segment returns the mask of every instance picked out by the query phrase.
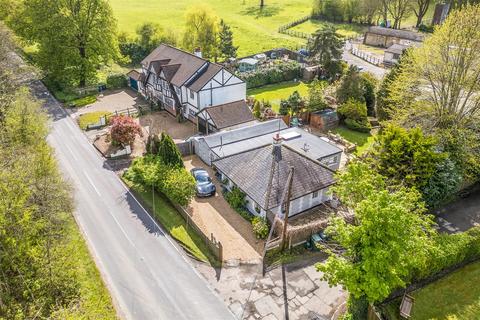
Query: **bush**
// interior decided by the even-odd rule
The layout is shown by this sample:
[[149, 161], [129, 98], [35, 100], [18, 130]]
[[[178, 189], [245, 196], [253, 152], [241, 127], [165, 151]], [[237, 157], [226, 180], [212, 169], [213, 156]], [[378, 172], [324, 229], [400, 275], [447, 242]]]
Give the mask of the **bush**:
[[239, 189], [238, 187], [233, 187], [231, 191], [227, 192], [225, 196], [226, 201], [230, 204], [232, 208], [237, 209], [244, 209], [246, 202], [245, 198], [246, 194]]
[[128, 84], [126, 76], [122, 74], [112, 74], [114, 75], [109, 75], [106, 80], [107, 86], [110, 89], [116, 89], [123, 88], [127, 87]]
[[301, 65], [295, 61], [290, 61], [286, 62], [282, 61], [276, 61], [274, 65], [270, 67], [261, 67], [257, 70], [252, 72], [236, 74], [247, 83], [247, 88], [251, 88], [263, 86], [269, 84], [280, 83], [278, 82], [289, 81], [301, 77]]
[[434, 26], [429, 26], [422, 24], [421, 24], [418, 29], [420, 32], [429, 33], [433, 33], [434, 29]]
[[352, 130], [365, 133], [369, 133], [371, 129], [371, 127], [368, 121], [360, 122], [356, 120], [350, 119], [346, 119], [344, 122], [347, 127], [348, 128]]
[[269, 232], [269, 228], [266, 220], [263, 218], [257, 216], [255, 217], [254, 217], [251, 223], [252, 223], [253, 230], [255, 234], [258, 239], [265, 239], [268, 235]]
[[412, 280], [417, 281], [434, 275], [447, 268], [463, 263], [473, 261], [480, 258], [480, 227], [475, 227], [463, 233], [451, 234], [440, 233], [436, 236], [435, 243], [430, 250], [426, 263], [421, 267], [415, 270], [412, 275]]
[[137, 134], [142, 135], [141, 127], [137, 124], [133, 118], [123, 115], [118, 116], [114, 116], [110, 119], [110, 123], [112, 126], [110, 132], [111, 137], [113, 142], [124, 145], [129, 145], [133, 143]]

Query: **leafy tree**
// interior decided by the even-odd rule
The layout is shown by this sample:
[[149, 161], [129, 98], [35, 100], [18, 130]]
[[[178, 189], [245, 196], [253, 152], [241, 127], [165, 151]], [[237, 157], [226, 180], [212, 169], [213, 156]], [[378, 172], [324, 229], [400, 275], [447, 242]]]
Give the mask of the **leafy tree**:
[[324, 278], [332, 285], [342, 284], [348, 291], [354, 300], [367, 300], [371, 303], [381, 301], [385, 298], [395, 289], [404, 287], [409, 279], [412, 270], [424, 265], [431, 240], [433, 222], [430, 216], [424, 215], [425, 209], [421, 202], [419, 193], [414, 190], [402, 188], [390, 191], [386, 191], [385, 178], [373, 171], [366, 163], [354, 162], [339, 174], [337, 183], [332, 189], [342, 202], [354, 209], [355, 215], [353, 224], [347, 224], [343, 219], [335, 217], [327, 231], [346, 251], [342, 256], [332, 255], [327, 259], [326, 263], [317, 265], [318, 270], [324, 272]]
[[411, 13], [412, 7], [412, 5], [411, 0], [383, 0], [386, 4], [386, 9], [391, 18], [394, 20], [393, 24], [393, 28], [396, 29], [400, 29], [402, 20]]
[[160, 142], [158, 148], [158, 153], [163, 163], [169, 166], [175, 167], [184, 168], [183, 161], [180, 152], [178, 148], [175, 144], [172, 138], [166, 133], [162, 132]]
[[341, 1], [329, 0], [314, 0], [313, 12], [312, 12], [314, 16], [320, 18], [335, 22], [339, 22], [343, 21], [344, 15], [344, 9]]
[[338, 113], [342, 116], [345, 123], [347, 127], [353, 130], [364, 132], [370, 132], [371, 127], [368, 121], [367, 114], [367, 108], [364, 102], [359, 101], [352, 98], [343, 104], [338, 108]]
[[413, 11], [416, 17], [417, 17], [416, 25], [417, 29], [422, 23], [423, 19], [429, 8], [432, 1], [430, 0], [416, 0], [415, 5], [414, 3]]
[[213, 58], [216, 60], [218, 56], [218, 43], [217, 39], [218, 29], [218, 18], [214, 12], [207, 6], [193, 6], [186, 12], [186, 23], [185, 32], [183, 38], [183, 45], [187, 50], [192, 51], [197, 48], [200, 48], [205, 58]]
[[308, 110], [312, 112], [315, 111], [322, 110], [328, 107], [324, 97], [325, 93], [326, 86], [326, 82], [321, 80], [315, 79], [308, 86]]
[[229, 25], [226, 24], [222, 18], [220, 21], [220, 27], [219, 25], [220, 30], [218, 35], [219, 37], [219, 44], [220, 56], [225, 59], [232, 58], [236, 58], [237, 56], [237, 52], [238, 46], [234, 46], [233, 43], [233, 34]]
[[154, 155], [158, 154], [160, 142], [158, 135], [154, 134], [150, 134], [147, 139], [146, 148], [147, 155], [148, 154]]
[[350, 66], [347, 72], [341, 80], [336, 92], [337, 103], [341, 104], [345, 103], [348, 99], [355, 99], [362, 102], [365, 102], [365, 95], [364, 84], [362, 79], [358, 70], [355, 66]]
[[72, 82], [84, 87], [90, 79], [95, 80], [97, 66], [118, 56], [116, 37], [116, 23], [109, 3], [105, 0], [90, 0], [68, 1], [54, 0], [50, 1], [44, 0], [25, 0], [13, 19], [11, 24], [18, 34], [27, 40], [38, 44], [38, 53], [35, 60], [46, 73], [48, 77], [59, 85], [64, 86]]
[[362, 82], [363, 88], [363, 95], [367, 108], [367, 113], [372, 116], [375, 115], [376, 96], [377, 92], [377, 87], [378, 81], [376, 77], [372, 74], [368, 72], [364, 72], [360, 74]]
[[344, 16], [345, 20], [349, 23], [352, 23], [354, 19], [356, 19], [360, 14], [361, 13], [359, 9], [360, 4], [360, 0], [343, 0], [342, 6], [343, 5]]
[[394, 90], [395, 83], [401, 71], [403, 58], [400, 61], [390, 69], [390, 71], [386, 74], [381, 83], [378, 91], [377, 96], [376, 113], [379, 120], [388, 120], [392, 118], [392, 114], [397, 106], [395, 97], [391, 90]]
[[[321, 29], [317, 30], [312, 36], [312, 40], [309, 41], [308, 46], [310, 57], [313, 61], [320, 64], [324, 67], [334, 63], [338, 63], [341, 58], [343, 51], [344, 40], [336, 33], [335, 29], [332, 25], [328, 25]], [[328, 76], [334, 78], [336, 74], [329, 73]]]
[[256, 117], [254, 118], [260, 119], [261, 115], [261, 104], [259, 100], [256, 100], [253, 107], [253, 115]]
[[[420, 201], [420, 195], [414, 190], [401, 189], [394, 192], [380, 189], [366, 194], [364, 199], [354, 206], [355, 220], [354, 224], [348, 224], [341, 218], [333, 218], [331, 226], [326, 229], [333, 237], [346, 251], [342, 256], [331, 255], [324, 264], [317, 265], [317, 270], [324, 272], [324, 279], [328, 281], [331, 286], [340, 284], [345, 287], [352, 296], [357, 299], [366, 299], [371, 303], [382, 301], [395, 289], [405, 287], [412, 271], [420, 265], [424, 265], [431, 242], [430, 237], [433, 233], [431, 217], [424, 215], [425, 210]], [[341, 200], [345, 195], [334, 188]], [[341, 178], [338, 183], [342, 183]]]
[[123, 145], [130, 145], [134, 142], [136, 135], [142, 135], [141, 127], [135, 121], [132, 117], [121, 115], [119, 116], [113, 116], [110, 120], [111, 127], [110, 132], [111, 137], [113, 142]]
[[178, 204], [184, 206], [188, 205], [191, 200], [195, 194], [196, 190], [196, 186], [195, 181], [192, 175], [182, 167], [175, 167], [175, 168], [167, 170], [166, 174], [163, 179], [159, 180], [159, 186], [161, 191], [168, 196], [169, 199]]
[[280, 102], [279, 113], [280, 115], [284, 115], [284, 116], [289, 114], [291, 109], [289, 104], [287, 100], [283, 99]]
[[296, 90], [288, 97], [287, 101], [291, 111], [292, 111], [293, 114], [298, 114], [301, 110], [303, 107], [303, 100], [297, 90]]
[[454, 163], [454, 162], [447, 158], [443, 161], [438, 163], [435, 171], [421, 191], [426, 204], [430, 207], [437, 207], [452, 198], [453, 194], [457, 191], [462, 179], [461, 175]]
[[389, 125], [381, 131], [381, 133], [375, 136], [375, 142], [372, 149], [370, 150], [370, 154], [373, 158], [374, 166], [379, 173], [398, 182], [410, 187], [414, 187], [421, 191], [428, 183], [436, 171], [438, 166], [445, 158], [446, 154], [437, 151], [437, 142], [435, 138], [430, 136], [425, 136], [420, 128], [416, 128], [408, 130], [394, 125]]
[[365, 23], [369, 25], [373, 24], [374, 17], [379, 13], [382, 5], [382, 1], [380, 0], [361, 0], [359, 6], [360, 16], [361, 22]]

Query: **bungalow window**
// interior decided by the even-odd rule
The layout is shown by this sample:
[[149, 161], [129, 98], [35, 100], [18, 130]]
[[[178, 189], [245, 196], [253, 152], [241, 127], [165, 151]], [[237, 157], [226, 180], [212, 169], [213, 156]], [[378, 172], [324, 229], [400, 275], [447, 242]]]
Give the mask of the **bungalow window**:
[[260, 206], [256, 203], [255, 202], [254, 207], [255, 211], [258, 213], [262, 212], [261, 211], [261, 210]]
[[190, 99], [194, 99], [194, 93], [191, 89], [190, 92]]
[[282, 213], [286, 213], [287, 207], [287, 202], [284, 202], [281, 207], [281, 211]]
[[318, 196], [318, 191], [314, 191], [316, 192], [313, 192], [312, 197], [313, 198], [317, 198]]

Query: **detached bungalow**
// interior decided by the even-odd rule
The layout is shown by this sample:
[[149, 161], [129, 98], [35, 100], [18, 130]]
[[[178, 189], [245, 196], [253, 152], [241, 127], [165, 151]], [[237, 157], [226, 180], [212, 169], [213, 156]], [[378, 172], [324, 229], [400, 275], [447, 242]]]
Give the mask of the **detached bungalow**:
[[218, 124], [214, 123], [213, 118], [208, 116], [208, 112], [201, 112], [206, 108], [223, 105], [225, 109], [229, 108], [229, 114], [234, 114], [235, 118], [249, 118], [252, 112], [242, 104], [246, 98], [246, 83], [219, 65], [202, 58], [200, 51], [192, 54], [162, 43], [148, 55], [141, 63], [142, 67], [141, 74], [129, 73], [130, 79], [139, 79], [137, 83], [138, 91], [147, 98], [159, 104], [167, 111], [175, 116], [181, 115], [192, 122], [196, 123], [200, 132], [205, 133], [211, 128], [210, 132], [218, 129]]
[[294, 169], [291, 192], [289, 216], [293, 216], [319, 205], [332, 198], [328, 193], [328, 189], [334, 182], [334, 171], [312, 159], [284, 144], [281, 137], [277, 135], [273, 143], [244, 152], [232, 155], [213, 161], [213, 165], [217, 170], [222, 180], [226, 182], [226, 187], [230, 189], [236, 186], [246, 194], [247, 208], [252, 214], [272, 219], [275, 214], [285, 214], [287, 205], [286, 190], [290, 168]]

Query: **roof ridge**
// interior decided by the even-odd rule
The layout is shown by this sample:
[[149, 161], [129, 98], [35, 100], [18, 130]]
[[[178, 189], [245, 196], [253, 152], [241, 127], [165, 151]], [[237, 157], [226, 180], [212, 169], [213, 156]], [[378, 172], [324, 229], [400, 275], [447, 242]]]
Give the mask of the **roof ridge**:
[[157, 48], [163, 45], [169, 47], [178, 51], [180, 51], [198, 59], [208, 62], [210, 62], [210, 61], [202, 57], [198, 57], [198, 56], [192, 53], [187, 51], [171, 45], [166, 43], [161, 43]]

